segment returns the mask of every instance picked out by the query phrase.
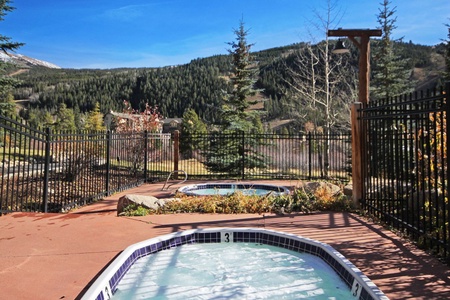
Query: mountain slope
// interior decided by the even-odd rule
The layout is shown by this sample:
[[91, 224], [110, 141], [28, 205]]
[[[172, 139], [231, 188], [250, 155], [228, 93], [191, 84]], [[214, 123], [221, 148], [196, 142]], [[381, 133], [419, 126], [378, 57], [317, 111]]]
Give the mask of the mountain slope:
[[[102, 112], [106, 113], [112, 110], [121, 111], [123, 100], [130, 101], [135, 109], [144, 108], [146, 103], [152, 106], [158, 106], [160, 112], [167, 117], [181, 117], [187, 109], [194, 109], [201, 119], [211, 125], [217, 121], [217, 115], [224, 92], [228, 90], [227, 82], [231, 72], [231, 58], [227, 55], [217, 55], [211, 57], [195, 59], [187, 64], [173, 67], [157, 68], [87, 69], [51, 69], [47, 67], [28, 65], [27, 72], [16, 73], [22, 84], [14, 92], [14, 98], [29, 104], [28, 109], [34, 113], [38, 111], [55, 111], [62, 102], [79, 113], [84, 113], [92, 110], [98, 102]], [[290, 79], [287, 69], [295, 64], [294, 54], [305, 45], [300, 43], [282, 47], [269, 49], [253, 53], [256, 59], [256, 65], [260, 69], [256, 88], [264, 90], [257, 98], [265, 102], [251, 108], [266, 111], [263, 122], [291, 120], [295, 118], [290, 112], [296, 113], [304, 110], [301, 101], [287, 83]], [[400, 43], [396, 45], [402, 57], [408, 60], [412, 75], [411, 79], [416, 81], [416, 90], [437, 87], [441, 82], [442, 71], [445, 67], [443, 45], [429, 46], [416, 45], [411, 43]], [[348, 69], [357, 69], [359, 52], [355, 47], [348, 56]], [[28, 63], [39, 61], [28, 59]]]
[[0, 52], [0, 60], [11, 63], [15, 64], [17, 68], [43, 67], [54, 69], [61, 69], [60, 67], [52, 63], [37, 59], [25, 56], [20, 54], [10, 53]]

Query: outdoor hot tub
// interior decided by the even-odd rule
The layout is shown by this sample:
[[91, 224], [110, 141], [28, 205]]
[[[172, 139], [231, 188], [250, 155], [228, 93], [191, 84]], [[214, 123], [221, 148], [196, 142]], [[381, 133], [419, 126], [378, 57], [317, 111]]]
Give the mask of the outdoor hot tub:
[[[129, 246], [103, 271], [83, 296], [82, 300], [154, 298], [175, 299], [201, 298], [206, 299], [255, 299], [255, 294], [267, 299], [319, 299], [389, 300], [375, 284], [341, 254], [327, 244], [291, 234], [256, 228], [210, 228], [189, 230], [170, 234], [151, 239]], [[331, 292], [325, 292], [323, 285], [324, 281], [330, 282]], [[284, 277], [276, 278], [283, 268], [286, 272]], [[254, 251], [247, 255], [240, 249]], [[217, 251], [221, 251], [218, 257], [212, 257]], [[273, 264], [268, 268], [264, 266], [266, 262]], [[264, 270], [251, 270], [262, 266]], [[286, 255], [292, 257], [286, 261]]]
[[290, 193], [289, 189], [283, 186], [271, 185], [267, 184], [247, 183], [205, 183], [203, 184], [193, 184], [184, 186], [178, 189], [178, 192], [183, 193], [190, 196], [200, 196], [223, 195], [227, 195], [239, 192], [245, 195], [251, 195], [264, 196], [269, 194], [272, 195], [287, 195]]

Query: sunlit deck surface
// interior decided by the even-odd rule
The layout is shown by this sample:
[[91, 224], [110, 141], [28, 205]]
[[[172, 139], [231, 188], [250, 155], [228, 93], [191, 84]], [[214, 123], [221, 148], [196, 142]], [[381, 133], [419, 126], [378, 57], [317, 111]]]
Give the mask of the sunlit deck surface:
[[[241, 214], [237, 215], [217, 214], [189, 214], [151, 215], [143, 217], [116, 217], [116, 207], [118, 199], [125, 194], [142, 194], [160, 197], [168, 197], [178, 186], [173, 186], [169, 191], [161, 192], [163, 183], [147, 184], [110, 196], [99, 202], [73, 211], [67, 214], [39, 213], [13, 213], [0, 217], [0, 278], [1, 286], [0, 299], [77, 299], [108, 263], [130, 244], [161, 235], [194, 228], [221, 227], [256, 227], [285, 232], [319, 240], [329, 244], [340, 252], [361, 270], [391, 299], [450, 299], [450, 273], [448, 267], [402, 238], [365, 218], [355, 214], [345, 213], [325, 212], [307, 215]], [[276, 184], [293, 187], [298, 186], [298, 181], [257, 181], [261, 183]]]

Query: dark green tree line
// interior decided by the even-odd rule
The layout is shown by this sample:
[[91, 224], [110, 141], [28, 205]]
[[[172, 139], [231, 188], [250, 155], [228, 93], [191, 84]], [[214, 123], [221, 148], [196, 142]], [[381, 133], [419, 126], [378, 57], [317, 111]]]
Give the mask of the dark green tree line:
[[[196, 59], [185, 65], [161, 68], [115, 69], [105, 70], [79, 69], [49, 69], [41, 67], [31, 68], [16, 77], [23, 82], [11, 91], [15, 100], [29, 99], [29, 105], [21, 114], [25, 119], [39, 121], [47, 112], [54, 116], [60, 103], [65, 103], [67, 108], [73, 110], [77, 127], [82, 128], [84, 115], [93, 110], [98, 102], [101, 113], [105, 114], [112, 110], [121, 112], [123, 100], [129, 100], [135, 109], [143, 109], [146, 103], [159, 107], [160, 112], [167, 117], [182, 117], [185, 111], [192, 108], [202, 121], [210, 126], [219, 122], [219, 111], [224, 91], [231, 92], [230, 79], [232, 75], [232, 53], [228, 54]], [[264, 109], [267, 113], [259, 117], [266, 122], [276, 119], [296, 119], [293, 113], [303, 110], [300, 99], [295, 97], [295, 92], [287, 82], [291, 80], [287, 70], [295, 67], [297, 52], [305, 48], [305, 42], [251, 53], [255, 76], [254, 88], [262, 90], [260, 95], [264, 98]], [[392, 48], [398, 58], [406, 61], [407, 70], [416, 67], [432, 68], [431, 56], [445, 56], [444, 43], [434, 47], [419, 45], [392, 40]], [[351, 52], [347, 58], [349, 71], [357, 67], [358, 53], [356, 49], [350, 48]], [[298, 132], [304, 121], [298, 120], [297, 124], [289, 125], [288, 132]], [[337, 127], [346, 127], [338, 122], [346, 122], [338, 119]], [[374, 48], [381, 41], [373, 40]], [[14, 71], [9, 65], [7, 73]], [[374, 58], [373, 68], [377, 63]], [[340, 89], [339, 83], [335, 88]]]

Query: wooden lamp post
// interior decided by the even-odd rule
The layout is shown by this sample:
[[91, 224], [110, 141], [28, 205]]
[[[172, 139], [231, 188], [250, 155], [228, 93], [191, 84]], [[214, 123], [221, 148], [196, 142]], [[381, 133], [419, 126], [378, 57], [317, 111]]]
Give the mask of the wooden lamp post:
[[[362, 121], [358, 121], [358, 110], [368, 105], [369, 99], [370, 67], [370, 36], [382, 36], [382, 31], [378, 29], [344, 29], [340, 28], [336, 30], [328, 30], [328, 36], [339, 37], [347, 36], [358, 49], [360, 53], [359, 60], [359, 102], [352, 104], [351, 111], [352, 145], [352, 179], [353, 187], [352, 196], [354, 204], [359, 207], [359, 202], [362, 198], [363, 186], [363, 178], [366, 168], [363, 161], [363, 155], [365, 144], [362, 140], [366, 138], [365, 126], [364, 128]], [[335, 53], [344, 53], [343, 44], [338, 44], [339, 47]]]
[[[340, 37], [347, 36], [350, 41], [358, 48], [360, 53], [359, 60], [359, 102], [367, 105], [369, 98], [369, 91], [370, 57], [370, 36], [382, 36], [382, 31], [378, 29], [340, 29], [335, 30], [328, 30], [328, 36]], [[359, 37], [359, 40], [355, 39]]]

